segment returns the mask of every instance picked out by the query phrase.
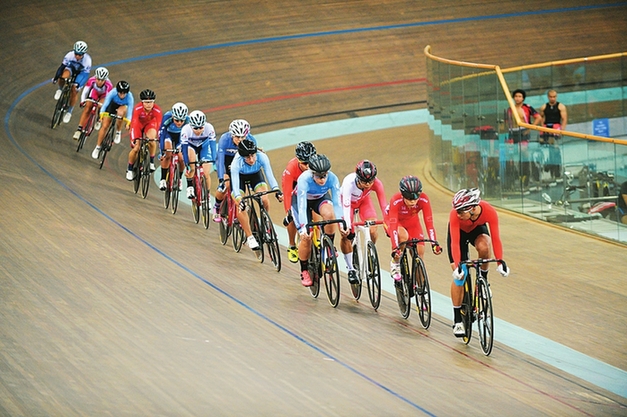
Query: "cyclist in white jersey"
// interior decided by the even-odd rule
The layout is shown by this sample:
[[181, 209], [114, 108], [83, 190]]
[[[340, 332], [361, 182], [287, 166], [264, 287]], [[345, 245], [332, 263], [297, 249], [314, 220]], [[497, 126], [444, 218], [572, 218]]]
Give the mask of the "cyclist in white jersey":
[[198, 157], [202, 165], [208, 189], [211, 190], [211, 179], [210, 177], [211, 167], [208, 163], [215, 163], [216, 147], [216, 136], [214, 128], [210, 123], [206, 122], [206, 116], [202, 111], [196, 110], [189, 114], [189, 124], [184, 125], [181, 131], [180, 136], [181, 148], [186, 169], [185, 174], [187, 181], [187, 198], [191, 199], [195, 197], [194, 193], [193, 180], [195, 173], [195, 166], [189, 164], [195, 162]]

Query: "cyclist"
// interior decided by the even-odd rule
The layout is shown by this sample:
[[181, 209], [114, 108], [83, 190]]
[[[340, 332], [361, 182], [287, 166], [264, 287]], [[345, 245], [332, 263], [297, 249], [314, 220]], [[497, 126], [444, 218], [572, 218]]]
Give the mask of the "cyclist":
[[286, 217], [283, 224], [286, 225], [288, 234], [289, 246], [287, 250], [288, 254], [288, 258], [290, 262], [294, 263], [298, 262], [298, 252], [295, 241], [297, 231], [291, 216], [291, 196], [295, 189], [297, 180], [301, 173], [308, 169], [309, 160], [311, 156], [316, 154], [316, 147], [308, 141], [304, 141], [297, 144], [295, 151], [295, 157], [290, 160], [282, 174], [282, 187], [284, 194], [289, 198], [285, 198], [283, 202], [286, 213]]
[[[278, 190], [279, 186], [273, 174], [268, 156], [264, 153], [258, 150], [256, 143], [249, 139], [242, 139], [238, 145], [238, 152], [234, 157], [231, 163], [231, 179], [232, 195], [239, 208], [237, 216], [239, 222], [246, 236], [249, 248], [253, 250], [261, 250], [259, 244], [253, 235], [251, 229], [249, 222], [249, 218], [242, 195], [246, 184], [255, 192], [259, 192], [266, 191], [268, 186], [267, 181], [273, 190]], [[269, 200], [267, 195], [262, 196], [262, 202], [265, 209], [269, 211]], [[279, 192], [275, 194], [278, 201], [283, 201], [283, 193]]]
[[[424, 237], [419, 217], [421, 210], [426, 228], [428, 239], [437, 241], [433, 220], [431, 205], [428, 196], [423, 191], [422, 182], [415, 176], [409, 175], [402, 178], [399, 183], [399, 192], [393, 195], [384, 213], [384, 226], [391, 241], [392, 249], [390, 271], [395, 283], [400, 282], [401, 277], [399, 261], [403, 248], [398, 243], [411, 239], [423, 239]], [[422, 258], [424, 254], [424, 242], [417, 245], [418, 255]], [[441, 254], [442, 248], [438, 245], [432, 244], [432, 252], [437, 255]]]
[[[98, 67], [95, 72], [95, 76], [89, 78], [82, 91], [80, 105], [83, 109], [77, 130], [73, 136], [73, 140], [78, 140], [80, 136], [82, 129], [88, 118], [94, 103], [90, 101], [85, 101], [89, 98], [100, 103], [99, 106], [102, 104], [107, 94], [112, 90], [113, 86], [111, 82], [108, 78], [109, 72], [105, 67]], [[98, 119], [94, 127], [97, 131], [100, 127], [100, 120]]]
[[250, 133], [250, 125], [245, 119], [236, 119], [231, 122], [229, 126], [229, 130], [221, 136], [218, 143], [217, 158], [217, 173], [219, 184], [215, 194], [215, 200], [213, 217], [215, 222], [220, 222], [219, 208], [221, 203], [224, 198], [227, 188], [231, 186], [228, 184], [230, 176], [230, 167], [233, 159], [237, 153], [239, 143], [245, 138], [252, 141], [257, 144], [256, 140]]
[[[301, 269], [301, 281], [303, 286], [312, 286], [312, 281], [308, 269], [308, 260], [311, 249], [312, 237], [305, 226], [311, 221], [312, 212], [321, 216], [323, 220], [341, 219], [343, 214], [340, 199], [340, 185], [337, 177], [331, 170], [331, 163], [325, 155], [315, 154], [309, 158], [309, 169], [301, 174], [298, 179], [296, 191], [292, 196], [291, 210], [293, 219], [300, 236], [298, 247], [298, 252]], [[335, 224], [326, 226], [325, 231], [333, 241], [336, 228]]]
[[180, 137], [181, 148], [185, 165], [185, 175], [187, 182], [187, 198], [191, 199], [195, 197], [193, 183], [193, 179], [196, 167], [190, 164], [196, 162], [197, 156], [202, 164], [208, 189], [211, 189], [210, 166], [207, 164], [215, 162], [216, 146], [216, 136], [215, 131], [212, 125], [206, 121], [206, 116], [202, 111], [196, 110], [189, 113], [189, 124], [184, 125], [181, 130]]
[[117, 120], [114, 143], [119, 144], [121, 140], [121, 128], [124, 121], [127, 129], [129, 128], [132, 117], [134, 104], [134, 98], [130, 90], [130, 84], [125, 81], [119, 81], [116, 85], [106, 96], [100, 112], [101, 128], [98, 135], [97, 145], [92, 153], [92, 159], [98, 159], [101, 146], [105, 135], [111, 123], [111, 119], [110, 115], [116, 114], [124, 119]]
[[[449, 258], [453, 272], [453, 281], [451, 285], [451, 297], [454, 313], [454, 319], [453, 332], [455, 336], [460, 337], [464, 336], [465, 330], [461, 315], [461, 307], [463, 296], [463, 280], [466, 270], [459, 267], [461, 262], [469, 259], [469, 243], [475, 247], [479, 258], [490, 259], [492, 248], [496, 258], [502, 259], [503, 253], [502, 244], [500, 239], [498, 217], [496, 210], [488, 203], [480, 199], [480, 190], [476, 188], [459, 190], [453, 197], [452, 208], [449, 217], [447, 243]], [[511, 271], [499, 263], [496, 270], [505, 278]], [[483, 264], [481, 268], [481, 275], [487, 278], [488, 272], [488, 264]]]
[[78, 41], [74, 44], [74, 48], [65, 55], [61, 64], [57, 70], [52, 82], [58, 84], [58, 90], [55, 92], [54, 99], [58, 101], [62, 93], [61, 91], [64, 86], [65, 79], [69, 79], [72, 75], [76, 75], [70, 98], [70, 106], [63, 118], [63, 123], [68, 123], [71, 119], [73, 108], [76, 102], [79, 88], [83, 87], [88, 80], [92, 64], [92, 60], [89, 54], [86, 53], [88, 46], [84, 41]]
[[[341, 238], [340, 247], [348, 267], [348, 279], [351, 284], [359, 284], [360, 278], [353, 266], [352, 240], [356, 237], [352, 226], [352, 222], [354, 215], [358, 213], [359, 217], [362, 221], [369, 220], [376, 220], [377, 216], [370, 195], [371, 191], [375, 192], [377, 196], [381, 212], [384, 213], [387, 202], [382, 182], [377, 177], [377, 168], [370, 160], [363, 160], [357, 164], [354, 172], [347, 175], [343, 180], [340, 192], [343, 209], [343, 217], [346, 223], [347, 229], [341, 232]], [[375, 244], [378, 236], [377, 226], [371, 226], [370, 231], [372, 240]]]
[[[126, 175], [127, 180], [132, 181], [134, 178], [133, 166], [138, 156], [141, 145], [140, 139], [144, 137], [148, 139], [156, 139], [157, 135], [162, 119], [162, 112], [159, 106], [155, 103], [156, 95], [154, 91], [149, 89], [144, 89], [140, 94], [141, 103], [137, 104], [133, 111], [130, 130], [130, 138], [131, 150], [128, 156], [128, 165]], [[148, 147], [150, 158], [150, 171], [155, 172], [154, 158], [157, 149], [157, 145], [156, 141], [148, 142]]]
[[[164, 191], [167, 187], [165, 178], [169, 169], [172, 158], [172, 153], [165, 150], [180, 149], [180, 133], [182, 128], [185, 124], [189, 123], [188, 108], [184, 103], [178, 102], [173, 105], [171, 110], [164, 114], [159, 131], [160, 146], [161, 154], [161, 179], [159, 185], [160, 190]], [[179, 157], [179, 168], [182, 173], [185, 167], [183, 159]], [[180, 183], [177, 187], [181, 188]]]

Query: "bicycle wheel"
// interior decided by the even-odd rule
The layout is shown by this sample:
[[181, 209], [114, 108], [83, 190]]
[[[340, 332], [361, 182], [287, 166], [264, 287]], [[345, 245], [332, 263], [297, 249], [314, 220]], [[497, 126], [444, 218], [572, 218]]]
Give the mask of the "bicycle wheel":
[[[359, 255], [358, 249], [357, 245], [353, 245], [352, 252], [353, 256], [352, 259], [353, 269], [359, 274], [361, 270], [360, 268]], [[353, 296], [355, 300], [359, 300], [361, 295], [362, 286], [361, 281], [357, 284], [350, 284], [351, 291]]]
[[477, 315], [477, 324], [480, 341], [483, 353], [487, 356], [491, 353], [493, 345], [494, 328], [493, 315], [493, 310], [492, 301], [490, 296], [488, 282], [482, 277], [477, 278], [477, 292], [478, 296], [477, 303], [478, 308]]
[[60, 124], [62, 118], [64, 113], [64, 110], [69, 100], [69, 89], [66, 81], [66, 86], [64, 86], [62, 92], [62, 96], [57, 100], [51, 122], [51, 128], [53, 129]]
[[368, 242], [367, 249], [367, 282], [369, 297], [372, 305], [375, 311], [379, 308], [381, 299], [381, 280], [380, 267], [377, 250], [373, 242]]
[[86, 124], [82, 129], [80, 136], [78, 140], [77, 149], [77, 153], [82, 149], [87, 138], [93, 131], [94, 126], [96, 118], [98, 117], [96, 112], [92, 111], [89, 115]]
[[109, 128], [101, 145], [100, 155], [101, 157], [100, 170], [104, 164], [108, 152], [110, 151], [113, 140], [115, 133], [115, 124], [113, 120]]
[[267, 252], [268, 256], [276, 271], [280, 273], [281, 267], [280, 249], [277, 235], [274, 226], [270, 217], [266, 210], [262, 208], [260, 212], [260, 216], [262, 228], [263, 240], [263, 244]]
[[172, 214], [176, 214], [178, 208], [180, 188], [179, 189], [179, 184], [181, 177], [181, 172], [179, 171], [178, 164], [174, 164], [174, 168], [170, 170], [172, 177], [170, 185], [171, 189], [171, 210]]
[[395, 287], [398, 305], [402, 317], [406, 319], [409, 317], [411, 309], [411, 300], [409, 284], [411, 279], [411, 275], [407, 253], [405, 249], [400, 261], [400, 266], [402, 279], [395, 283]]
[[172, 170], [168, 169], [166, 173], [165, 182], [166, 180], [166, 188], [164, 191], [163, 196], [163, 200], [164, 208], [167, 209], [169, 208], [172, 191]]
[[308, 264], [308, 269], [310, 276], [312, 280], [312, 285], [308, 287], [311, 294], [313, 298], [317, 298], [319, 294], [320, 288], [320, 278], [322, 274], [322, 269], [321, 260], [319, 249], [315, 247], [312, 243]]
[[339, 304], [340, 294], [340, 287], [339, 270], [337, 262], [337, 258], [333, 244], [333, 243], [329, 237], [325, 235], [322, 241], [322, 260], [324, 281], [328, 299], [331, 305], [335, 308]]
[[142, 158], [141, 171], [141, 186], [142, 192], [141, 194], [144, 199], [147, 197], [151, 179], [150, 160], [148, 147], [145, 141], [140, 150], [143, 156]]
[[237, 220], [234, 220], [234, 222], [232, 228], [232, 237], [233, 247], [236, 252], [240, 252], [241, 249], [245, 238], [245, 235], [243, 230], [241, 226]]
[[469, 344], [472, 337], [473, 308], [472, 286], [470, 274], [469, 273], [466, 277], [464, 285], [464, 293], [462, 301], [461, 309], [462, 321], [464, 325], [465, 329], [465, 334], [462, 338], [465, 344]]
[[195, 197], [191, 200], [191, 205], [193, 216], [194, 221], [198, 224], [200, 219], [200, 197], [201, 199], [200, 188], [198, 182], [198, 173], [196, 172], [193, 178], [193, 185]]
[[414, 290], [416, 306], [421, 323], [425, 330], [429, 328], [431, 321], [431, 302], [429, 281], [425, 266], [421, 258], [418, 257], [414, 265], [414, 274], [416, 286]]
[[232, 231], [232, 226], [229, 225], [229, 218], [228, 220], [229, 212], [229, 202], [230, 200], [228, 196], [223, 199], [220, 205], [220, 210], [219, 210], [221, 218], [219, 229], [220, 242], [225, 245], [228, 239], [228, 238]]
[[134, 163], [132, 168], [133, 174], [133, 188], [135, 193], [137, 194], [139, 190], [141, 181], [141, 161], [139, 156]]
[[87, 133], [83, 129], [81, 132], [78, 140], [76, 152], [78, 152], [82, 149], [87, 137]]
[[251, 199], [249, 209], [249, 222], [252, 234], [255, 238], [260, 246], [258, 250], [254, 250], [254, 253], [257, 259], [260, 263], [264, 262], [263, 240], [263, 236], [261, 232], [260, 221], [257, 212], [255, 208], [255, 204]]
[[201, 207], [203, 224], [206, 230], [208, 229], [211, 222], [210, 213], [210, 195], [205, 176], [203, 175], [201, 178]]

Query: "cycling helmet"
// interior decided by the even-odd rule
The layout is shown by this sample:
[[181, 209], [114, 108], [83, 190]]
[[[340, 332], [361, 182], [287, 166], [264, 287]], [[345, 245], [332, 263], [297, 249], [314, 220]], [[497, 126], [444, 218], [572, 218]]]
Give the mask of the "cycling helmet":
[[255, 154], [257, 152], [257, 148], [256, 143], [249, 139], [243, 139], [238, 145], [238, 152], [240, 156], [245, 157]]
[[205, 115], [202, 111], [196, 110], [189, 115], [190, 119], [190, 123], [193, 128], [202, 128], [204, 127], [206, 122], [206, 117]]
[[171, 111], [172, 115], [173, 118], [179, 120], [184, 120], [187, 118], [188, 114], [188, 107], [183, 103], [179, 102], [174, 104]]
[[250, 124], [246, 120], [240, 119], [236, 119], [231, 122], [229, 126], [229, 131], [232, 136], [242, 137], [246, 137], [250, 131]]
[[480, 190], [477, 188], [473, 188], [469, 189], [464, 189], [460, 190], [455, 194], [453, 198], [452, 205], [453, 209], [459, 210], [467, 208], [478, 205], [481, 201], [480, 194]]
[[105, 80], [107, 79], [109, 75], [109, 71], [104, 67], [100, 67], [95, 70], [95, 75], [98, 80]]
[[128, 93], [130, 90], [130, 84], [126, 81], [119, 81], [116, 86], [116, 88], [117, 92], [122, 93]]
[[295, 154], [298, 160], [304, 163], [308, 163], [311, 157], [316, 154], [316, 148], [312, 143], [305, 141], [302, 142], [298, 143], [295, 149]]
[[368, 160], [364, 160], [358, 163], [355, 170], [357, 179], [363, 182], [368, 183], [374, 181], [376, 177], [377, 173], [377, 168], [373, 163]]
[[320, 154], [315, 154], [310, 157], [309, 162], [309, 169], [317, 174], [324, 174], [329, 171], [331, 167], [331, 163], [326, 155]]
[[155, 92], [149, 89], [144, 89], [146, 90], [141, 91], [140, 95], [140, 99], [143, 100], [155, 100], [156, 96]]
[[399, 188], [401, 193], [403, 197], [409, 200], [417, 200], [422, 192], [422, 183], [417, 177], [409, 175], [402, 178], [399, 184]]
[[78, 55], [84, 55], [86, 52], [88, 48], [87, 44], [83, 41], [77, 41], [74, 45], [74, 53]]

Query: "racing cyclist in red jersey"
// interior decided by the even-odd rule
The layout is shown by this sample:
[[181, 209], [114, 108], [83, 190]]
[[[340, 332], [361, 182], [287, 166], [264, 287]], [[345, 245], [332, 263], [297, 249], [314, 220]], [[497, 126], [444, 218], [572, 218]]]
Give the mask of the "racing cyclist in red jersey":
[[[489, 259], [493, 248], [495, 258], [502, 259], [503, 255], [502, 244], [500, 238], [498, 216], [496, 210], [488, 203], [480, 199], [480, 190], [476, 188], [459, 190], [455, 195], [452, 202], [452, 209], [449, 216], [447, 243], [449, 258], [453, 272], [453, 281], [451, 285], [451, 297], [454, 313], [454, 319], [453, 332], [455, 336], [462, 337], [466, 334], [461, 315], [461, 307], [463, 296], [463, 288], [465, 271], [458, 266], [461, 262], [469, 259], [469, 243], [473, 245], [477, 251], [479, 259]], [[496, 270], [504, 277], [508, 276], [510, 271], [499, 263]], [[481, 275], [487, 278], [488, 270], [488, 264], [482, 264], [481, 269]]]
[[290, 160], [282, 174], [282, 188], [283, 192], [286, 197], [283, 201], [286, 214], [284, 221], [288, 234], [289, 247], [287, 248], [289, 262], [298, 263], [298, 250], [296, 246], [296, 236], [297, 230], [294, 224], [291, 214], [291, 197], [296, 187], [298, 177], [308, 169], [309, 162], [309, 158], [317, 153], [314, 145], [306, 141], [304, 141], [297, 144], [295, 151], [295, 157]]
[[162, 121], [162, 112], [159, 106], [155, 104], [156, 95], [155, 92], [149, 89], [145, 89], [140, 94], [141, 103], [136, 105], [133, 112], [130, 129], [130, 139], [132, 150], [129, 152], [126, 179], [130, 181], [134, 180], [133, 166], [137, 158], [141, 145], [140, 139], [145, 136], [148, 139], [154, 139], [148, 143], [148, 147], [150, 156], [150, 172], [155, 171], [154, 158], [156, 153], [158, 141], [156, 141], [158, 132]]
[[[422, 183], [417, 177], [409, 175], [402, 178], [399, 184], [399, 192], [393, 195], [384, 215], [384, 219], [386, 231], [391, 240], [392, 256], [390, 273], [396, 283], [401, 281], [401, 277], [399, 261], [403, 248], [399, 247], [399, 243], [411, 239], [424, 239], [423, 233], [418, 214], [422, 211], [424, 221], [427, 231], [427, 238], [432, 240], [437, 241], [436, 233], [434, 228], [432, 212], [429, 198], [422, 190]], [[442, 248], [438, 245], [432, 244], [432, 252], [437, 255], [441, 254]], [[424, 257], [424, 243], [420, 243], [417, 247], [419, 256]]]

